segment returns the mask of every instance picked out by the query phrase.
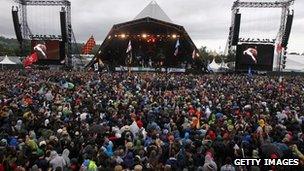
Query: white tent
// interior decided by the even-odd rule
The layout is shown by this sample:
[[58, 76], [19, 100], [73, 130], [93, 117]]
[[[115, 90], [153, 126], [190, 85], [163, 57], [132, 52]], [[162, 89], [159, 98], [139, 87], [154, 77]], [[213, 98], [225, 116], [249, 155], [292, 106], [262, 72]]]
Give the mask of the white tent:
[[220, 68], [225, 69], [229, 69], [228, 65], [226, 65], [228, 64], [223, 61], [220, 65]]
[[15, 65], [16, 63], [12, 61], [7, 57], [9, 56], [5, 56], [4, 58], [0, 63], [2, 65]]
[[155, 1], [152, 1], [133, 19], [135, 20], [140, 19], [148, 17], [163, 21], [167, 22], [172, 23], [172, 21], [168, 16]]
[[221, 66], [215, 62], [215, 59], [213, 59], [213, 61], [208, 65], [208, 69], [214, 72], [218, 71]]

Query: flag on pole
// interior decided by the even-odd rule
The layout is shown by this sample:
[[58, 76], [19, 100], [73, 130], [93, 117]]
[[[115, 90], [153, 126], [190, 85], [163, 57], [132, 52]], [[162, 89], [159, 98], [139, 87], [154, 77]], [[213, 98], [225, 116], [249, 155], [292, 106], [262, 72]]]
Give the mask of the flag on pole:
[[127, 53], [128, 53], [132, 50], [131, 39], [128, 44], [128, 46], [126, 52]]
[[34, 53], [29, 56], [27, 56], [23, 62], [24, 67], [27, 67], [38, 61], [38, 55], [36, 52]]
[[[126, 61], [125, 61], [127, 65], [130, 65], [132, 62], [132, 48], [131, 39], [128, 44], [126, 52], [127, 56]], [[129, 70], [130, 72], [130, 69]]]
[[194, 48], [192, 55], [192, 59], [195, 59], [196, 57], [196, 52]]
[[174, 56], [177, 56], [179, 51], [179, 47], [180, 45], [179, 38], [176, 43], [175, 49]]
[[95, 46], [96, 44], [96, 43], [93, 36], [91, 36], [83, 47], [82, 50], [82, 54], [90, 54]]

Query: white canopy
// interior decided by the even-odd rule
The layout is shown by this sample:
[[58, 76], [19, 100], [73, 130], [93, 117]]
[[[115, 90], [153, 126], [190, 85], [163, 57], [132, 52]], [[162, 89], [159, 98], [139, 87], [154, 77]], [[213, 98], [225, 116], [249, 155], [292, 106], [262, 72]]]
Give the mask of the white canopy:
[[148, 17], [163, 21], [167, 22], [172, 23], [172, 21], [168, 16], [155, 1], [152, 1], [133, 19], [135, 20], [140, 19]]
[[228, 65], [226, 64], [228, 63], [223, 62], [220, 64], [220, 68], [227, 69], [229, 69]]
[[215, 59], [213, 59], [213, 60], [208, 66], [209, 70], [216, 71], [221, 67], [220, 65], [215, 62]]
[[12, 61], [7, 57], [9, 56], [5, 56], [4, 58], [0, 63], [0, 64], [5, 65], [15, 65], [16, 63]]

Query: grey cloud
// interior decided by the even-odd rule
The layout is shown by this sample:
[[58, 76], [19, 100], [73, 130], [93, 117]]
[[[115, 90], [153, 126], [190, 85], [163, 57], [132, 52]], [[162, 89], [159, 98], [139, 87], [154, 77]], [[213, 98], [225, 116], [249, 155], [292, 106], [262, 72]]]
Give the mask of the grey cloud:
[[[213, 49], [217, 48], [220, 46], [224, 47], [228, 36], [228, 31], [231, 21], [231, 7], [234, 0], [157, 0], [158, 3], [171, 19], [178, 24], [183, 25], [198, 46], [205, 45]], [[112, 26], [114, 24], [131, 20], [151, 1], [149, 0], [71, 0], [72, 4], [72, 20], [73, 28], [76, 38], [79, 42], [83, 42], [87, 40], [90, 35], [93, 34], [98, 43], [102, 42]], [[304, 2], [301, 0], [297, 0], [294, 6], [295, 12], [295, 18], [292, 33], [290, 40], [290, 49], [299, 51], [303, 51], [302, 47], [304, 39], [304, 35], [302, 34], [304, 13], [300, 12], [304, 9]], [[11, 10], [11, 0], [1, 0], [0, 5], [1, 14], [0, 19], [1, 23], [0, 28], [0, 34], [12, 37], [14, 33], [10, 10]], [[264, 16], [261, 12], [257, 12], [256, 17], [252, 19], [247, 20], [242, 23], [243, 27], [247, 28], [251, 24], [258, 24], [259, 20], [263, 20]], [[265, 33], [278, 30], [278, 28], [274, 30], [270, 30], [274, 27], [261, 27], [255, 32], [263, 32]], [[267, 18], [273, 20], [278, 17], [276, 13], [269, 13]], [[252, 32], [250, 29], [248, 33]]]

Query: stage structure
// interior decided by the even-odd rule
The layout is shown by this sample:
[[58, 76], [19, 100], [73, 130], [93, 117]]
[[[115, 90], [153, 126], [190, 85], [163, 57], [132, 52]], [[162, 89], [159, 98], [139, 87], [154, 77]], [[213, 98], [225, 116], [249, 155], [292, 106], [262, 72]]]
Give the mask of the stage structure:
[[[74, 36], [71, 23], [71, 5], [70, 1], [66, 0], [12, 0], [17, 4], [12, 7], [12, 12], [14, 25], [16, 36], [20, 44], [22, 50], [24, 47], [24, 42], [28, 40], [32, 42], [32, 47], [39, 42], [43, 42], [47, 45], [52, 44], [50, 51], [58, 51], [58, 53], [53, 53], [53, 55], [57, 55], [61, 57], [55, 60], [51, 56], [50, 60], [45, 60], [43, 64], [60, 64], [60, 61], [65, 60], [65, 64], [69, 67], [72, 67], [72, 58], [71, 54], [72, 50], [72, 43], [76, 42], [75, 36]], [[61, 34], [57, 35], [51, 34], [51, 31], [43, 35], [35, 32], [31, 29], [28, 23], [28, 9], [29, 7], [37, 9], [41, 8], [52, 7], [57, 7], [61, 9], [58, 13], [58, 18], [60, 18], [60, 26]], [[55, 15], [50, 17], [56, 17]], [[52, 20], [49, 17], [48, 20]], [[49, 28], [43, 28], [47, 30]], [[54, 50], [51, 48], [55, 48]], [[39, 18], [39, 16], [36, 17]]]
[[[249, 48], [256, 47], [260, 47], [255, 49], [256, 50], [261, 48], [261, 46], [265, 45], [270, 48], [269, 44], [276, 48], [276, 51], [278, 51], [277, 55], [273, 56], [273, 61], [275, 62], [274, 67], [275, 70], [280, 71], [284, 68], [284, 61], [285, 59], [284, 54], [286, 54], [287, 46], [290, 34], [294, 12], [291, 8], [295, 0], [283, 0], [269, 1], [265, 2], [261, 1], [257, 2], [258, 1], [247, 2], [249, 1], [243, 2], [238, 0], [233, 3], [233, 5], [231, 10], [232, 12], [231, 26], [229, 29], [229, 35], [225, 51], [226, 54], [229, 54], [230, 52], [237, 51], [237, 59], [238, 61], [238, 54], [241, 54], [238, 48], [244, 48], [244, 46]], [[241, 16], [240, 9], [243, 8], [277, 8], [282, 9], [281, 14], [280, 25], [279, 30], [275, 39], [254, 39], [249, 37], [245, 38], [239, 38], [240, 27], [241, 23]], [[240, 62], [236, 61], [236, 65], [240, 64]], [[244, 56], [245, 53], [242, 52]]]
[[[106, 64], [113, 67], [126, 66], [146, 68], [158, 68], [156, 67], [165, 68], [187, 68], [187, 66], [194, 66], [194, 61], [199, 58], [199, 51], [184, 28], [184, 27], [173, 23], [171, 19], [166, 14], [154, 0], [147, 6], [132, 20], [127, 22], [114, 25], [104, 40], [97, 53], [89, 65], [91, 65], [96, 62], [101, 61]], [[126, 53], [128, 45], [130, 45], [131, 51]], [[176, 47], [178, 44], [178, 51]]]

